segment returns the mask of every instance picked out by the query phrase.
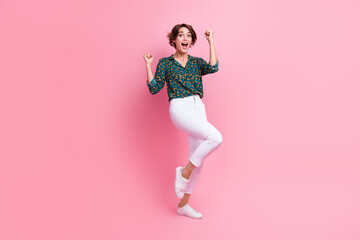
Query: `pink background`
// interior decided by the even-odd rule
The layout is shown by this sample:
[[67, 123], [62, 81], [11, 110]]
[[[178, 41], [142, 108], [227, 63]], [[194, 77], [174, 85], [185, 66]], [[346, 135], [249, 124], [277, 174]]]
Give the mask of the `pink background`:
[[[254, 0], [210, 1], [87, 1], [9, 0], [0, 2], [0, 161], [0, 239], [52, 239], [203, 239], [292, 240], [351, 240], [360, 239], [360, 128], [359, 65], [360, 61], [359, 2], [355, 0], [321, 1]], [[201, 221], [175, 215], [177, 200], [173, 188], [175, 168], [187, 162], [187, 136], [173, 126], [168, 111], [166, 85], [158, 95], [151, 95], [146, 85], [146, 71], [143, 56], [147, 51], [154, 55], [153, 74], [159, 59], [176, 52], [168, 43], [166, 34], [176, 23], [190, 23], [198, 34], [198, 41], [188, 54], [209, 60], [209, 48], [203, 32], [208, 28], [214, 30], [215, 49], [219, 60], [219, 72], [204, 77], [204, 99], [209, 120], [223, 135], [224, 141], [219, 149], [206, 159], [206, 164], [189, 204], [205, 215]]]

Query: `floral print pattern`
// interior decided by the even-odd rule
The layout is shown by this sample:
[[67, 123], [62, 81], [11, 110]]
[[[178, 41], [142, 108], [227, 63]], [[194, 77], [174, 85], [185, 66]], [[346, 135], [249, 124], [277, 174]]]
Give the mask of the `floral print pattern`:
[[204, 94], [203, 89], [202, 76], [208, 74], [217, 72], [218, 70], [219, 61], [217, 61], [215, 65], [211, 65], [202, 58], [188, 55], [188, 59], [185, 67], [180, 64], [176, 59], [175, 61], [173, 54], [168, 57], [164, 57], [160, 59], [157, 65], [155, 75], [151, 82], [146, 81], [148, 87], [151, 94], [155, 94], [159, 92], [164, 86], [166, 81], [167, 88], [168, 98], [169, 103], [173, 98], [180, 98], [188, 96], [198, 94], [202, 98]]

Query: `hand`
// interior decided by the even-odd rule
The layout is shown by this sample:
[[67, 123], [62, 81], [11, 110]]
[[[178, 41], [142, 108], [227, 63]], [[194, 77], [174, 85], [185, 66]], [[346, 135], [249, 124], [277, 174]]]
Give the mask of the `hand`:
[[213, 39], [214, 31], [209, 29], [207, 29], [205, 33], [204, 33], [206, 38], [209, 42], [212, 41], [213, 41]]
[[151, 64], [153, 60], [153, 57], [150, 53], [146, 53], [144, 56], [144, 57], [146, 64]]

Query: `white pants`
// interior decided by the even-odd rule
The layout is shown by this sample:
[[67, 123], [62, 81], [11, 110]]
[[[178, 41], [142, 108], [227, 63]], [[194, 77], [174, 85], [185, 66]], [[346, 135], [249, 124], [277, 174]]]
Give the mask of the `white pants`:
[[205, 106], [199, 95], [193, 95], [182, 98], [175, 98], [171, 99], [170, 104], [169, 111], [171, 119], [176, 128], [188, 134], [188, 157], [190, 162], [196, 166], [191, 174], [186, 193], [191, 194], [193, 190], [204, 163], [204, 159], [222, 144], [222, 135], [216, 128], [207, 121]]

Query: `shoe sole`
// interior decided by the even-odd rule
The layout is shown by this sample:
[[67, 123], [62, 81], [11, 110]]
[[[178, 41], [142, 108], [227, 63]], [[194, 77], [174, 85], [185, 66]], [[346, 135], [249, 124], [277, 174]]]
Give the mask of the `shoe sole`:
[[202, 219], [203, 217], [204, 216], [198, 217], [192, 217], [185, 214], [179, 213], [177, 210], [177, 214], [181, 216], [185, 216], [189, 218], [196, 219]]

